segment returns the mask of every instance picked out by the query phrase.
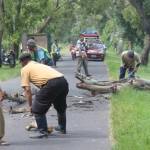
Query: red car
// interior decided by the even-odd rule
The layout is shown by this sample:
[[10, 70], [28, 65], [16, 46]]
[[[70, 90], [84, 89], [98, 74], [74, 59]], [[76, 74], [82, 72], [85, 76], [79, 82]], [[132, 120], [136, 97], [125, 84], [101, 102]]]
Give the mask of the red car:
[[105, 52], [106, 48], [104, 44], [98, 43], [92, 43], [91, 45], [90, 43], [87, 51], [87, 54], [88, 60], [97, 60], [104, 61], [105, 57]]

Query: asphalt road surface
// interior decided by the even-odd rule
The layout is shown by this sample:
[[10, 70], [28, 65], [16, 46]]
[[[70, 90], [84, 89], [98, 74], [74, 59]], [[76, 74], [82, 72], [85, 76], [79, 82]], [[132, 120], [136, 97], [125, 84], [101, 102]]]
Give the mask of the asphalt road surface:
[[[95, 97], [91, 96], [90, 92], [83, 90], [77, 89], [75, 85], [79, 81], [74, 77], [76, 68], [76, 61], [72, 61], [70, 57], [65, 57], [63, 61], [58, 62], [58, 66], [56, 69], [62, 72], [68, 80], [70, 88], [70, 91], [67, 98], [68, 107], [67, 112], [67, 134], [63, 135], [54, 131], [49, 138], [39, 139], [30, 139], [29, 136], [30, 132], [26, 131], [25, 127], [33, 118], [27, 115], [23, 114], [17, 114], [13, 115], [7, 113], [9, 112], [4, 113], [6, 122], [6, 134], [5, 138], [9, 141], [11, 145], [6, 147], [0, 147], [0, 150], [44, 150], [110, 150], [111, 148], [109, 137], [109, 100], [107, 99], [107, 95], [98, 95]], [[89, 61], [89, 71], [91, 75], [95, 78], [99, 80], [108, 80], [108, 74], [106, 65], [102, 62], [94, 61]], [[11, 80], [1, 83], [2, 88], [12, 93], [20, 90], [20, 77], [15, 79]], [[55, 110], [51, 107], [47, 115], [49, 125], [53, 126], [57, 125], [57, 119]], [[10, 102], [4, 102], [4, 107], [7, 111], [10, 105], [15, 105]]]

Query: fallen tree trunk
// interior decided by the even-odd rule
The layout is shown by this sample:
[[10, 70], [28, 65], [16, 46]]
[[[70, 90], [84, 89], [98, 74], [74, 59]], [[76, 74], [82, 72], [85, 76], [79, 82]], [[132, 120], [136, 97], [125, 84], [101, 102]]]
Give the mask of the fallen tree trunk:
[[28, 110], [30, 109], [25, 108], [21, 107], [23, 108], [14, 108], [10, 107], [9, 113], [12, 114], [25, 113], [31, 112]]
[[21, 104], [27, 101], [25, 97], [21, 95], [18, 94], [14, 95], [6, 94], [5, 97], [5, 99], [7, 99], [11, 101], [15, 102], [19, 104]]
[[85, 89], [91, 91], [92, 95], [95, 95], [97, 93], [103, 93], [101, 94], [108, 93], [113, 93], [117, 92], [117, 90], [116, 85], [108, 86], [110, 85], [106, 86], [102, 86], [94, 85], [83, 83], [77, 83], [76, 86], [77, 87], [81, 89]]
[[140, 79], [127, 79], [112, 81], [99, 81], [94, 79], [90, 77], [86, 77], [85, 75], [77, 73], [76, 76], [76, 78], [80, 80], [81, 82], [76, 84], [76, 87], [81, 89], [85, 89], [86, 90], [91, 91], [91, 92], [93, 96], [99, 93], [103, 94], [106, 93], [115, 93], [121, 89], [121, 88], [129, 86], [133, 87], [133, 88], [145, 90], [150, 90], [150, 80]]

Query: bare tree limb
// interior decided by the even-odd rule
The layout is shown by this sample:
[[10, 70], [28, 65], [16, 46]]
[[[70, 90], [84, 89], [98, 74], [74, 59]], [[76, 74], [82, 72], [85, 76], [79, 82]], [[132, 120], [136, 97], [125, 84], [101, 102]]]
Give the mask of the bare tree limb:
[[53, 16], [57, 11], [64, 7], [65, 4], [69, 2], [66, 1], [62, 4], [60, 6], [59, 0], [57, 0], [56, 7], [52, 12], [53, 12], [53, 15], [49, 16], [46, 18], [42, 26], [37, 29], [37, 33], [42, 33], [44, 30], [50, 23], [53, 19], [54, 16]]

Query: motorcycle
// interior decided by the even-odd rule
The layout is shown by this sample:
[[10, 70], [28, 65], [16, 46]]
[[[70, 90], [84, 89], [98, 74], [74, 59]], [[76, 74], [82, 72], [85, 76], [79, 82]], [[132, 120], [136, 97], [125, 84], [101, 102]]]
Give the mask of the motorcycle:
[[16, 65], [15, 55], [13, 51], [8, 52], [10, 53], [2, 52], [1, 56], [2, 64], [3, 65], [8, 65], [11, 67], [9, 68], [14, 68]]

